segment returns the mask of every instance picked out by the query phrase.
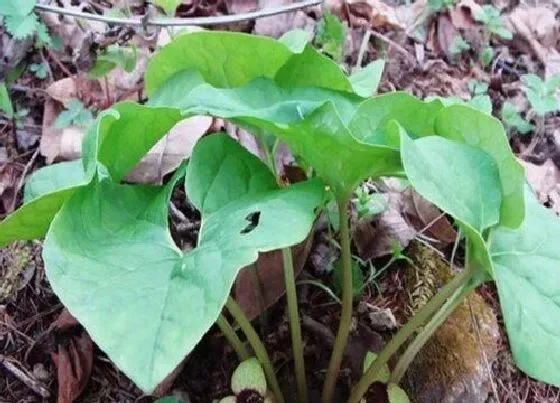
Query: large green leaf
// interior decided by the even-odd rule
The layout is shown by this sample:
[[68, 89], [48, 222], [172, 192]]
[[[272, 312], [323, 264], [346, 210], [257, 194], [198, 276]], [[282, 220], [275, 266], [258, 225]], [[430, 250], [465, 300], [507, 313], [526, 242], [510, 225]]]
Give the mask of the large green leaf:
[[494, 277], [498, 290], [502, 310], [510, 344], [517, 365], [530, 376], [554, 385], [560, 387], [560, 341], [560, 249], [557, 244], [560, 237], [560, 221], [555, 215], [539, 204], [531, 192], [526, 190], [526, 211], [524, 223], [517, 230], [499, 226], [492, 232], [491, 255], [494, 266]]
[[440, 137], [431, 136], [413, 140], [404, 133], [401, 137], [401, 155], [405, 171], [410, 182], [421, 195], [455, 218], [466, 223], [479, 232], [498, 223], [501, 198], [499, 176], [496, 164], [492, 158], [484, 152], [476, 148]]
[[385, 66], [385, 60], [379, 59], [370, 63], [365, 67], [358, 70], [351, 75], [349, 79], [355, 93], [365, 98], [370, 97], [376, 93], [381, 80], [383, 71]]
[[521, 165], [515, 158], [510, 148], [506, 133], [500, 121], [482, 112], [466, 106], [455, 105], [442, 110], [436, 120], [435, 127], [438, 135], [482, 149], [494, 158], [499, 170], [502, 193], [502, 200], [500, 212], [500, 225], [515, 228], [519, 226], [523, 220], [524, 214], [524, 197], [523, 192], [524, 180], [524, 171]]
[[434, 124], [437, 114], [443, 107], [440, 101], [424, 102], [405, 92], [396, 92], [370, 98], [361, 104], [349, 125], [350, 129], [355, 137], [369, 144], [390, 144], [387, 138], [387, 126], [391, 120], [396, 120], [412, 137], [421, 137], [435, 134]]
[[[165, 187], [117, 184], [109, 180], [95, 181], [75, 193], [65, 204], [53, 222], [45, 241], [43, 255], [50, 283], [61, 300], [86, 328], [96, 342], [121, 369], [145, 391], [151, 391], [194, 347], [218, 317], [239, 269], [256, 261], [258, 253], [291, 246], [305, 239], [315, 219], [315, 210], [323, 201], [323, 185], [318, 181], [303, 182], [284, 189], [249, 192], [208, 215], [204, 215], [197, 248], [183, 255], [173, 243], [167, 227], [167, 207], [171, 191], [180, 174], [176, 174], [173, 180]], [[204, 200], [220, 200], [218, 187], [210, 187]], [[194, 168], [190, 174], [191, 181], [196, 171], [212, 182], [212, 174]], [[253, 157], [226, 146], [240, 158], [253, 161]], [[219, 148], [228, 142], [222, 141], [199, 143], [204, 148], [210, 144]], [[198, 154], [197, 145], [193, 153], [199, 156], [209, 155], [207, 149]], [[219, 170], [215, 174], [216, 182], [224, 179]], [[193, 162], [203, 164], [209, 161], [197, 157]], [[230, 179], [237, 182], [244, 182], [233, 178], [239, 171], [233, 170]], [[195, 183], [203, 183], [200, 177]]]
[[33, 173], [26, 181], [24, 191], [24, 202], [26, 203], [40, 196], [60, 190], [85, 184], [88, 182], [82, 166], [82, 160], [62, 162], [44, 167]]
[[352, 91], [352, 87], [347, 77], [336, 63], [318, 52], [310, 45], [302, 46], [302, 34], [296, 33], [279, 41], [266, 37], [230, 32], [214, 32], [204, 31], [179, 36], [172, 42], [160, 50], [151, 61], [145, 77], [147, 91], [150, 96], [156, 93], [173, 75], [184, 70], [193, 70], [198, 72], [208, 84], [220, 88], [232, 88], [242, 86], [258, 77], [274, 79], [284, 87], [305, 86], [321, 87], [335, 90]]
[[190, 200], [203, 215], [211, 214], [233, 201], [247, 195], [275, 189], [278, 188], [275, 177], [265, 164], [255, 156], [250, 154], [237, 142], [225, 134], [204, 137], [200, 140], [191, 156], [185, 179], [185, 188]]
[[[274, 81], [267, 79], [257, 79], [240, 88], [230, 89], [219, 89], [207, 84], [200, 85], [190, 88], [193, 73], [186, 71], [175, 76], [151, 99], [150, 105], [165, 107], [178, 106], [184, 116], [206, 114], [230, 120], [243, 126], [274, 134], [289, 145], [293, 152], [304, 158], [328, 184], [332, 186], [339, 197], [347, 197], [363, 179], [369, 176], [400, 174], [402, 170], [398, 150], [392, 147], [367, 145], [356, 139], [344, 123], [350, 120], [360, 100], [357, 96], [348, 93], [316, 88], [303, 88], [287, 89], [279, 87]], [[181, 88], [183, 75], [187, 83], [186, 88]]]
[[147, 152], [178, 122], [183, 118], [177, 109], [171, 108], [157, 108], [144, 106], [133, 102], [125, 101], [116, 105], [100, 114], [89, 130], [84, 142], [83, 158], [85, 170], [89, 173], [94, 173], [99, 162], [106, 167], [111, 178], [116, 182], [121, 181], [136, 165]]
[[60, 163], [45, 167], [32, 174], [27, 181], [24, 192], [24, 205], [0, 222], [0, 247], [6, 245], [15, 240], [30, 240], [43, 237], [47, 231], [52, 220], [63, 204], [79, 187], [86, 185], [89, 181], [82, 169], [81, 161], [77, 161]]

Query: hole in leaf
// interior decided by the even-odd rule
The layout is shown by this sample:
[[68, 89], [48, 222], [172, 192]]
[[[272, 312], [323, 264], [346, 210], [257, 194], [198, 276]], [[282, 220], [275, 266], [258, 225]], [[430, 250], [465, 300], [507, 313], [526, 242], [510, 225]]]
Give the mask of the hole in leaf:
[[256, 211], [258, 212], [253, 212], [247, 215], [245, 218], [249, 223], [245, 228], [241, 230], [240, 234], [247, 234], [254, 230], [257, 226], [259, 223], [260, 215], [260, 211]]

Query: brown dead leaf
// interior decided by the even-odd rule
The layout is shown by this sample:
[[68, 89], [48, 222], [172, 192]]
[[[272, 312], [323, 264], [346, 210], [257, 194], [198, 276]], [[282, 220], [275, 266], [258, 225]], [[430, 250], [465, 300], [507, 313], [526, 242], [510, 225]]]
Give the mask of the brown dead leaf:
[[451, 222], [444, 216], [440, 210], [421, 196], [415, 191], [411, 189], [407, 189], [403, 194], [404, 212], [408, 220], [414, 227], [418, 231], [425, 231], [429, 236], [438, 240], [446, 244], [454, 242], [457, 234]]
[[[238, 274], [235, 285], [235, 292], [236, 300], [243, 309], [245, 313], [251, 320], [257, 317], [281, 298], [285, 292], [282, 251], [278, 250], [269, 252], [261, 253], [254, 266], [249, 266], [242, 269]], [[312, 234], [305, 241], [292, 248], [292, 252], [294, 267], [294, 272], [296, 277], [300, 274], [309, 254], [312, 243]]]
[[521, 162], [524, 166], [527, 179], [531, 187], [535, 192], [540, 202], [549, 204], [556, 213], [560, 215], [560, 171], [552, 159], [548, 158], [542, 165], [536, 165], [532, 163], [521, 160]]
[[85, 388], [91, 375], [93, 359], [93, 343], [86, 331], [82, 329], [80, 325], [72, 315], [65, 309], [51, 326], [50, 330], [54, 332], [57, 340], [57, 344], [56, 351], [51, 353], [51, 357], [57, 369], [58, 391], [58, 403], [72, 403], [79, 397]]
[[200, 137], [206, 133], [212, 124], [212, 118], [205, 116], [196, 116], [184, 120], [176, 124], [165, 137], [160, 140], [142, 159], [137, 166], [127, 177], [127, 181], [141, 183], [152, 183], [161, 184], [165, 175], [175, 170], [184, 159], [190, 155], [194, 146]]
[[352, 236], [359, 255], [362, 259], [367, 260], [391, 254], [393, 249], [392, 246], [395, 242], [404, 248], [415, 237], [416, 232], [403, 217], [402, 212], [402, 193], [398, 192], [389, 192], [384, 194], [390, 207], [385, 211], [377, 215], [371, 220], [365, 220], [357, 224]]
[[258, 0], [226, 0], [227, 8], [230, 14], [239, 14], [254, 11], [259, 7]]
[[513, 32], [519, 37], [524, 40], [530, 45], [538, 59], [545, 65], [545, 78], [547, 79], [557, 74], [560, 74], [560, 52], [556, 49], [559, 41], [560, 21], [555, 18], [555, 11], [548, 7], [544, 6], [531, 7], [520, 5], [509, 14], [508, 20]]
[[46, 158], [46, 162], [50, 164], [57, 160], [73, 160], [79, 158], [81, 154], [81, 145], [85, 132], [82, 128], [71, 126], [61, 129], [55, 128], [55, 122], [57, 117], [63, 109], [60, 103], [53, 100], [47, 99], [44, 105], [44, 110], [42, 127], [43, 127], [40, 145], [40, 153]]
[[[254, 33], [258, 35], [263, 35], [277, 38], [289, 31], [296, 29], [302, 29], [313, 33], [316, 24], [314, 19], [308, 16], [305, 12], [299, 10], [294, 12], [281, 14], [273, 16], [261, 18], [256, 20], [254, 28]], [[293, 3], [291, 0], [266, 0], [259, 2], [261, 9], [281, 7]]]
[[435, 40], [436, 49], [440, 54], [451, 55], [451, 46], [456, 37], [460, 35], [458, 31], [455, 27], [449, 15], [441, 13], [437, 18], [436, 41]]
[[[347, 4], [351, 16], [356, 17], [358, 25], [364, 25], [373, 28], [387, 28], [400, 30], [404, 30], [406, 27], [401, 22], [397, 16], [396, 9], [380, 0], [349, 0]], [[360, 20], [362, 20], [363, 24], [360, 24]]]

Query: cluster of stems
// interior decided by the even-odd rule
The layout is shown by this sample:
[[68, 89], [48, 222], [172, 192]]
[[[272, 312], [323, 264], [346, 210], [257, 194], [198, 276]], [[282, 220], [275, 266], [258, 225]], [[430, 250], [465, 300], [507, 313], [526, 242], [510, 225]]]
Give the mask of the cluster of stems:
[[[415, 336], [399, 359], [391, 376], [391, 382], [398, 384], [415, 356], [437, 329], [474, 288], [480, 283], [477, 276], [479, 272], [477, 265], [470, 264], [467, 252], [465, 269], [447, 284], [400, 329], [386, 345], [366, 372], [353, 388], [348, 399], [348, 403], [359, 403], [371, 385], [379, 376], [381, 371], [390, 359], [411, 337]], [[350, 197], [338, 199], [341, 256], [343, 273], [342, 292], [342, 306], [338, 330], [322, 392], [321, 403], [332, 403], [338, 376], [351, 327], [353, 302], [352, 283], [352, 264], [348, 210]], [[294, 360], [298, 403], [308, 403], [308, 391], [306, 381], [302, 335], [297, 303], [296, 287], [291, 249], [287, 248], [282, 250], [284, 276], [286, 289], [288, 313]], [[272, 363], [263, 344], [239, 305], [230, 297], [225, 305], [246, 337], [248, 342], [262, 366], [268, 380], [268, 384], [278, 403], [284, 403], [285, 399], [280, 388]], [[217, 324], [241, 360], [247, 359], [249, 354], [233, 328], [224, 317], [220, 315]]]

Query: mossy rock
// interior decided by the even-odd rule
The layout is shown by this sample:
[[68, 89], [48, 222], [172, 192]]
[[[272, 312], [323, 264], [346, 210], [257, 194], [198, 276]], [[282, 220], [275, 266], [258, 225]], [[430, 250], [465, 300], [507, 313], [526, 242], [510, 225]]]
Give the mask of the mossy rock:
[[[409, 368], [401, 385], [407, 392], [413, 402], [424, 403], [482, 403], [486, 401], [490, 390], [490, 368], [497, 355], [499, 336], [499, 328], [495, 314], [479, 294], [473, 292], [450, 316], [447, 320], [436, 332], [419, 353]], [[405, 288], [409, 296], [410, 311], [415, 311], [425, 304], [454, 275], [448, 263], [434, 250], [418, 242], [412, 242], [407, 253], [414, 263], [406, 266], [405, 273]]]

